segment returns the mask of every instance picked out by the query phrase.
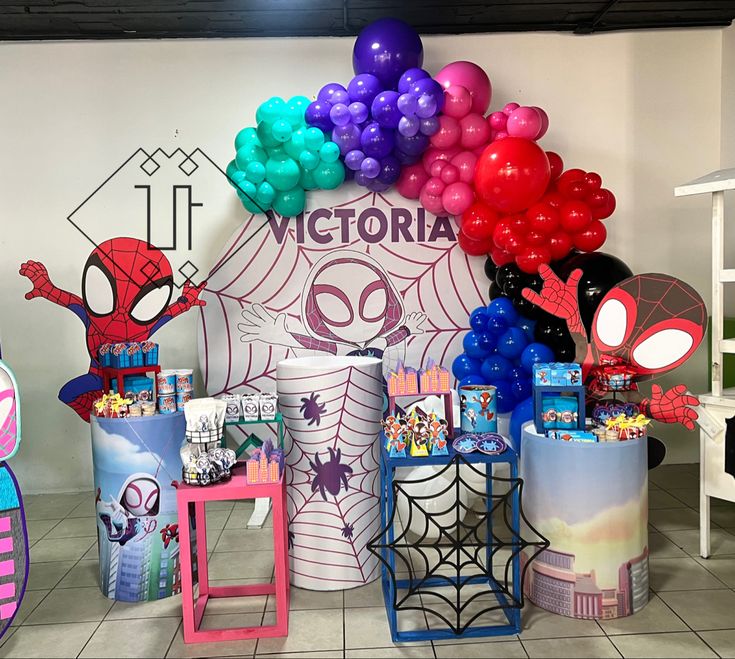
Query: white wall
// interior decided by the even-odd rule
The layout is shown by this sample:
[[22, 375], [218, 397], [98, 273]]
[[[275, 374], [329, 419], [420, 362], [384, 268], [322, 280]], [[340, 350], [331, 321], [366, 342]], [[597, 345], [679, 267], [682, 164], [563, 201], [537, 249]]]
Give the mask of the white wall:
[[[256, 105], [272, 95], [314, 95], [322, 84], [351, 77], [351, 39], [288, 39], [0, 44], [0, 136], [0, 223], [0, 323], [4, 356], [16, 371], [23, 391], [25, 444], [13, 462], [25, 492], [78, 490], [91, 488], [89, 428], [55, 398], [61, 385], [87, 369], [83, 327], [73, 315], [42, 300], [24, 301], [30, 283], [18, 275], [18, 265], [29, 257], [45, 262], [58, 286], [79, 292], [82, 265], [90, 249], [64, 219], [115, 166], [139, 147], [201, 147], [224, 167], [232, 156], [232, 139], [238, 129], [253, 122]], [[494, 110], [511, 100], [545, 106], [552, 120], [544, 145], [563, 154], [566, 164], [599, 171], [618, 199], [618, 211], [609, 222], [608, 250], [623, 257], [636, 272], [665, 271], [688, 280], [709, 299], [708, 262], [708, 233], [702, 230], [702, 200], [674, 200], [673, 186], [719, 167], [721, 150], [722, 30], [689, 30], [600, 35], [588, 37], [554, 34], [425, 37], [425, 66], [433, 72], [451, 60], [470, 59], [486, 68], [494, 85]], [[177, 319], [157, 335], [166, 365], [196, 364], [195, 313]], [[221, 217], [211, 228], [209, 262], [242, 214], [233, 196], [222, 199]], [[671, 460], [696, 460], [695, 436], [668, 432]], [[694, 390], [703, 390], [707, 376], [702, 355], [670, 382], [685, 377]], [[727, 33], [729, 54], [734, 51], [732, 28]], [[111, 235], [124, 235], [124, 227], [111, 227]]]

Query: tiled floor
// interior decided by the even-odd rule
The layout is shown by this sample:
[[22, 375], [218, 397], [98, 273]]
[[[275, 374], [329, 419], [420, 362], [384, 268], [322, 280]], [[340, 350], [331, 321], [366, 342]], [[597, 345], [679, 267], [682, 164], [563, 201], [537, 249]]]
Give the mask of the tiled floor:
[[[293, 589], [289, 638], [217, 644], [184, 645], [181, 633], [179, 596], [149, 603], [131, 604], [111, 601], [102, 596], [97, 585], [96, 527], [89, 495], [48, 495], [26, 497], [32, 564], [28, 589], [19, 615], [0, 645], [0, 657], [345, 657], [718, 657], [735, 657], [735, 504], [713, 500], [713, 557], [705, 561], [698, 556], [697, 465], [671, 465], [650, 472], [650, 561], [651, 601], [641, 612], [628, 618], [599, 622], [558, 617], [528, 604], [523, 613], [523, 631], [519, 636], [394, 646], [390, 637], [378, 583], [345, 592], [319, 593]], [[273, 570], [268, 531], [246, 530], [251, 504], [222, 502], [208, 509], [209, 528], [210, 572], [212, 580], [249, 582], [270, 578]], [[212, 602], [204, 623], [218, 626], [259, 624], [274, 617], [272, 598], [257, 598]]]

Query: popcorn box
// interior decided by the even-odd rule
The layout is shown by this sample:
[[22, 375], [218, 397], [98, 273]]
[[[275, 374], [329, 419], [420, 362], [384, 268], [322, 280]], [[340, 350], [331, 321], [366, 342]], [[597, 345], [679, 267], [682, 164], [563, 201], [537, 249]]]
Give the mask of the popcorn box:
[[266, 421], [271, 421], [275, 420], [277, 411], [277, 396], [272, 393], [261, 393], [259, 396], [259, 411], [261, 420]]
[[100, 365], [103, 367], [112, 367], [112, 352], [111, 354], [112, 344], [104, 344], [99, 347], [98, 354]]
[[111, 361], [112, 367], [120, 369], [130, 367], [130, 356], [128, 352], [126, 343], [117, 343], [112, 346], [111, 354], [112, 352]]
[[537, 386], [553, 386], [557, 387], [576, 386], [583, 385], [581, 365], [574, 363], [566, 363], [556, 362], [554, 363], [539, 363], [534, 365], [533, 370], [533, 384]]
[[219, 397], [226, 402], [225, 419], [226, 422], [235, 422], [239, 421], [241, 412], [241, 397], [237, 394], [226, 394]]
[[144, 365], [157, 365], [159, 357], [159, 347], [157, 343], [151, 341], [147, 341], [140, 344], [143, 356], [143, 361]]
[[259, 420], [259, 398], [258, 394], [245, 394], [241, 396], [241, 402], [243, 418], [244, 421], [255, 421]]
[[136, 342], [132, 342], [127, 344], [127, 350], [130, 361], [130, 367], [142, 367], [144, 364], [142, 349], [140, 344]]

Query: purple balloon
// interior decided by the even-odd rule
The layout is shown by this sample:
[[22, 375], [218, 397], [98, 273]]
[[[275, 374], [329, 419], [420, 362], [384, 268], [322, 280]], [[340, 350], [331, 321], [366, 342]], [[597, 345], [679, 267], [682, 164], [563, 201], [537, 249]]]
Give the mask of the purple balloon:
[[420, 128], [420, 121], [416, 116], [409, 117], [405, 116], [400, 119], [398, 127], [398, 131], [402, 136], [411, 137], [417, 134]]
[[345, 156], [350, 152], [360, 147], [360, 142], [361, 130], [354, 123], [349, 123], [345, 125], [335, 127], [332, 133], [331, 140], [339, 146], [341, 155]]
[[364, 174], [364, 176], [370, 179], [374, 179], [379, 175], [381, 168], [380, 162], [374, 158], [370, 157], [366, 157], [362, 162], [360, 167], [360, 171]]
[[361, 136], [361, 146], [366, 155], [375, 158], [379, 159], [388, 155], [393, 149], [395, 142], [394, 132], [389, 129], [381, 127], [377, 122], [371, 122], [364, 127]]
[[423, 135], [430, 136], [434, 135], [438, 131], [440, 127], [440, 123], [438, 117], [434, 116], [420, 120], [420, 131]]
[[369, 111], [367, 105], [361, 102], [354, 102], [349, 105], [349, 109], [351, 116], [353, 124], [362, 124], [367, 120]]
[[357, 184], [361, 186], [366, 187], [372, 179], [369, 178], [360, 170], [354, 172], [354, 180]]
[[370, 191], [375, 192], [383, 192], [390, 188], [390, 184], [383, 183], [379, 178], [375, 178], [368, 181], [367, 186], [366, 186]]
[[412, 137], [408, 137], [404, 136], [399, 133], [396, 137], [396, 148], [408, 155], [413, 156], [420, 156], [429, 147], [429, 139], [427, 136], [420, 133]]
[[418, 105], [416, 97], [409, 93], [404, 93], [399, 96], [397, 105], [402, 114], [407, 117], [415, 115]]
[[359, 149], [355, 149], [348, 152], [345, 156], [344, 162], [347, 168], [352, 171], [356, 171], [360, 169], [362, 163], [365, 158], [365, 154]]
[[394, 152], [397, 159], [402, 166], [414, 164], [420, 160], [420, 156], [407, 154], [399, 150], [395, 150]]
[[381, 167], [380, 172], [377, 177], [377, 180], [389, 186], [395, 183], [399, 178], [401, 171], [401, 165], [397, 158], [393, 155], [389, 155], [381, 160]]
[[375, 21], [364, 28], [357, 37], [353, 50], [353, 68], [356, 74], [370, 73], [376, 76], [385, 88], [394, 88], [400, 77], [407, 69], [420, 67], [423, 61], [423, 46], [418, 34], [409, 24], [394, 18], [384, 18]]
[[333, 128], [333, 124], [330, 118], [330, 111], [332, 106], [329, 102], [321, 100], [316, 100], [308, 105], [305, 114], [305, 119], [307, 124], [314, 126], [324, 131], [328, 131]]
[[401, 93], [406, 93], [411, 90], [415, 82], [421, 79], [430, 77], [430, 74], [426, 71], [420, 68], [411, 68], [404, 72], [400, 78], [398, 84], [398, 91]]
[[322, 87], [319, 91], [317, 95], [317, 100], [321, 100], [326, 101], [333, 102], [331, 99], [335, 91], [346, 91], [343, 85], [339, 83], [328, 83]]
[[437, 103], [431, 95], [423, 94], [418, 98], [418, 107], [416, 113], [419, 118], [423, 119], [431, 117], [436, 115], [437, 107]]
[[359, 74], [354, 77], [348, 85], [347, 90], [351, 101], [364, 103], [366, 105], [370, 105], [375, 97], [381, 90], [382, 86], [377, 77], [371, 74]]
[[396, 91], [387, 90], [380, 93], [373, 101], [371, 107], [371, 115], [373, 120], [378, 122], [382, 126], [393, 129], [397, 128], [402, 115], [401, 111], [398, 108], [398, 99], [400, 95]]
[[443, 96], [443, 88], [439, 83], [431, 78], [424, 78], [416, 81], [410, 91], [413, 94], [417, 97], [419, 97], [423, 94], [427, 94], [435, 97], [439, 96]]
[[348, 106], [351, 101], [350, 97], [347, 91], [343, 88], [334, 90], [329, 100], [331, 104], [342, 103]]
[[351, 114], [347, 105], [341, 103], [337, 103], [332, 106], [329, 113], [329, 117], [335, 126], [344, 126], [351, 122]]

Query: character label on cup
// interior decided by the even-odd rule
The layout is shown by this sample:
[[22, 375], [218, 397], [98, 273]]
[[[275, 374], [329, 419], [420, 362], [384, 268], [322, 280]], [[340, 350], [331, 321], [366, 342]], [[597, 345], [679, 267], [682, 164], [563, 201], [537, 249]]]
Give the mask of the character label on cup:
[[497, 432], [496, 397], [496, 387], [489, 385], [466, 385], [459, 388], [461, 420], [461, 428], [463, 432], [478, 433]]
[[172, 394], [168, 395], [158, 396], [158, 406], [160, 414], [165, 414], [172, 413], [176, 411], [176, 395]]
[[170, 370], [164, 370], [157, 374], [156, 379], [158, 395], [163, 395], [174, 394], [176, 391], [176, 385], [177, 377], [175, 372]]
[[193, 388], [193, 370], [189, 369], [183, 369], [175, 371], [176, 377], [176, 391], [182, 392], [185, 391], [190, 392]]

